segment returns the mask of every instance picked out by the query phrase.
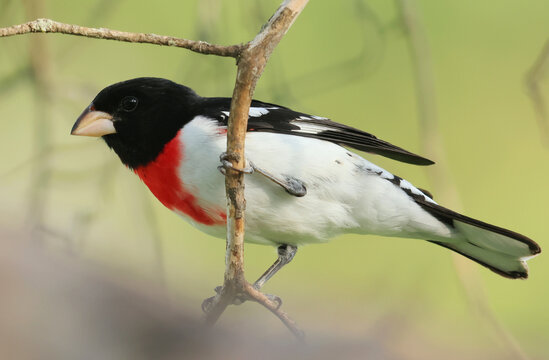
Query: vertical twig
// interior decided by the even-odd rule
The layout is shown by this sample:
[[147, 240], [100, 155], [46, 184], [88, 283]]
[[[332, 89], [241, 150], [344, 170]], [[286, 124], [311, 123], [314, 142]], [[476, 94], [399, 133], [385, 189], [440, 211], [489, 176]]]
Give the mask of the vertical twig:
[[[33, 125], [33, 143], [35, 148], [34, 153], [41, 154], [45, 154], [40, 161], [35, 163], [33, 167], [33, 174], [30, 186], [29, 219], [34, 229], [39, 229], [43, 223], [45, 212], [47, 191], [51, 175], [50, 157], [48, 150], [51, 142], [50, 127], [50, 111], [51, 73], [52, 69], [46, 39], [42, 37], [32, 37], [30, 40], [30, 57], [31, 77], [34, 84], [35, 98], [35, 117]], [[43, 0], [26, 0], [24, 3], [28, 17], [33, 18], [43, 15], [44, 11], [45, 5]], [[40, 231], [35, 231], [36, 241], [41, 239]]]
[[413, 0], [395, 0], [399, 11], [402, 24], [406, 33], [406, 38], [412, 63], [416, 89], [420, 128], [422, 152], [435, 161], [437, 165], [426, 168], [433, 190], [437, 196], [454, 207], [460, 207], [459, 196], [451, 178], [445, 157], [443, 144], [438, 125], [438, 112], [430, 52], [426, 37], [414, 5]]
[[155, 271], [157, 276], [158, 281], [163, 285], [166, 285], [165, 272], [164, 249], [163, 244], [163, 240], [161, 235], [156, 217], [153, 206], [150, 202], [148, 197], [143, 192], [142, 201], [142, 207], [144, 211], [144, 214], [150, 230], [150, 234], [152, 242], [153, 252], [153, 259], [155, 267]]
[[537, 58], [527, 73], [525, 79], [528, 94], [531, 98], [538, 122], [538, 124], [540, 131], [541, 140], [546, 147], [549, 147], [549, 116], [546, 104], [540, 87], [540, 83], [544, 75], [549, 69], [549, 40], [547, 40]]
[[[308, 2], [308, 0], [286, 0], [254, 39], [248, 45], [241, 54], [238, 60], [238, 67], [235, 86], [232, 99], [227, 134], [227, 155], [235, 168], [245, 168], [244, 143], [247, 127], [249, 109], [256, 84], [261, 75], [272, 52]], [[206, 317], [206, 323], [211, 324], [215, 323], [228, 305], [238, 296], [243, 296], [251, 300], [257, 301], [270, 310], [298, 337], [302, 336], [301, 332], [277, 306], [249, 284], [244, 277], [244, 261], [243, 252], [245, 223], [244, 218], [245, 203], [244, 192], [244, 175], [240, 172], [228, 170], [226, 178], [227, 208], [227, 234], [226, 267], [223, 287], [214, 300]]]
[[[422, 139], [423, 152], [436, 161], [437, 165], [427, 169], [431, 184], [436, 187], [435, 191], [442, 194], [443, 200], [459, 208], [459, 197], [455, 187], [452, 183], [444, 157], [444, 151], [438, 125], [436, 99], [430, 52], [425, 33], [413, 0], [396, 0], [396, 4], [400, 14], [401, 21], [406, 32], [408, 45], [416, 82], [416, 90]], [[514, 337], [497, 318], [490, 306], [484, 292], [482, 285], [478, 280], [478, 271], [464, 264], [460, 255], [454, 255], [454, 261], [459, 278], [470, 303], [491, 327], [496, 334], [514, 354], [517, 359], [524, 359], [528, 358]]]

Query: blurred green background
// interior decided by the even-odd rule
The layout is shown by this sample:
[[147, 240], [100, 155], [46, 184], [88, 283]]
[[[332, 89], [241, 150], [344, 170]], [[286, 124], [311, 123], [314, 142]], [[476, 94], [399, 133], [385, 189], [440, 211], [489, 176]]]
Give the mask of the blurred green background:
[[[435, 200], [480, 219], [526, 234], [546, 248], [549, 156], [524, 79], [549, 36], [549, 2], [542, 0], [519, 2], [513, 0], [440, 2], [424, 0], [411, 3], [428, 41], [434, 92], [426, 95], [436, 103], [440, 154], [429, 154], [420, 127], [414, 66], [396, 2], [381, 0], [351, 0], [339, 2], [311, 1], [274, 53], [256, 89], [256, 98], [358, 127], [413, 152], [438, 157], [443, 174], [378, 157], [364, 156], [420, 187], [435, 190]], [[0, 38], [0, 227], [31, 229], [37, 241], [75, 256], [104, 263], [107, 267], [164, 282], [198, 315], [203, 298], [213, 295], [213, 288], [223, 282], [225, 242], [200, 233], [157, 202], [135, 176], [98, 140], [68, 136], [73, 122], [100, 89], [115, 82], [139, 76], [164, 77], [188, 85], [204, 96], [231, 96], [236, 67], [233, 59], [195, 54], [186, 50], [48, 34]], [[549, 286], [549, 260], [544, 254], [530, 262], [530, 280], [509, 281], [467, 260], [459, 259], [446, 250], [421, 241], [378, 237], [344, 236], [324, 245], [302, 247], [293, 263], [268, 283], [264, 291], [281, 296], [285, 308], [311, 336], [346, 336], [386, 344], [394, 358], [516, 358], [522, 355], [537, 359], [549, 358]], [[279, 0], [132, 1], [18, 1], [0, 0], [0, 27], [43, 17], [88, 26], [170, 35], [222, 44], [250, 41], [279, 4]], [[220, 321], [232, 325], [251, 317], [263, 323], [265, 334], [284, 334], [286, 330], [266, 311], [252, 304], [230, 308]], [[255, 279], [276, 257], [274, 249], [248, 244], [245, 251], [248, 279]], [[549, 102], [549, 80], [540, 79], [544, 99]]]

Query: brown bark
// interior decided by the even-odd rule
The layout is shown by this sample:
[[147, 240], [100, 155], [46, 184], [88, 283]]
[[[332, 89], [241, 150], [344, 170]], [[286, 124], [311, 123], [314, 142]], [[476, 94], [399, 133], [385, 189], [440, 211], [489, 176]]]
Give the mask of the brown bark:
[[[283, 3], [256, 37], [247, 46], [241, 53], [239, 58], [237, 76], [231, 104], [231, 112], [229, 118], [227, 145], [227, 154], [234, 167], [240, 169], [245, 168], [244, 143], [246, 133], [249, 109], [256, 83], [263, 71], [272, 52], [308, 2], [308, 0], [288, 0]], [[226, 178], [226, 189], [228, 205], [226, 266], [224, 284], [222, 289], [216, 297], [206, 317], [208, 323], [214, 324], [226, 307], [238, 297], [258, 302], [275, 314], [296, 336], [302, 337], [302, 333], [291, 319], [274, 303], [253, 287], [245, 280], [243, 267], [244, 259], [243, 254], [245, 219], [244, 174], [236, 171], [228, 171]]]
[[0, 28], [0, 37], [4, 37], [32, 33], [57, 33], [81, 36], [92, 38], [111, 40], [136, 43], [145, 43], [157, 45], [185, 48], [192, 51], [203, 54], [209, 54], [227, 57], [237, 57], [245, 46], [240, 44], [236, 45], [224, 46], [212, 44], [202, 41], [197, 41], [161, 35], [129, 32], [115, 30], [104, 28], [92, 28], [71, 24], [62, 23], [49, 19], [38, 19], [29, 22], [4, 28]]

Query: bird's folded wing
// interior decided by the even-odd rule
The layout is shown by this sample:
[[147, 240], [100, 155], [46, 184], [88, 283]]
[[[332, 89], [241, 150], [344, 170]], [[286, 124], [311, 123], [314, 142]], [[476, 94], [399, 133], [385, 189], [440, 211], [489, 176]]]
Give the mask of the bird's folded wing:
[[[327, 141], [370, 153], [381, 155], [399, 161], [417, 165], [430, 165], [435, 162], [382, 140], [373, 135], [346, 125], [334, 122], [329, 119], [297, 112], [281, 106], [262, 102], [254, 100], [251, 104], [248, 123], [248, 131], [270, 132], [314, 138]], [[220, 121], [220, 125], [227, 124], [230, 102], [229, 98], [208, 98], [209, 104], [208, 108], [214, 111], [208, 115]]]

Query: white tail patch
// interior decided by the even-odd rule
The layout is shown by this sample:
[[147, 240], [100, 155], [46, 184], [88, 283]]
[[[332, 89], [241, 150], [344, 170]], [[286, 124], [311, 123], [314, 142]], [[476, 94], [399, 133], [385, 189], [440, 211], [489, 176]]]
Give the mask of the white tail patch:
[[484, 249], [492, 250], [496, 252], [514, 257], [515, 259], [533, 256], [528, 244], [516, 240], [507, 236], [468, 224], [454, 220], [454, 225], [457, 230], [466, 237], [469, 242]]

